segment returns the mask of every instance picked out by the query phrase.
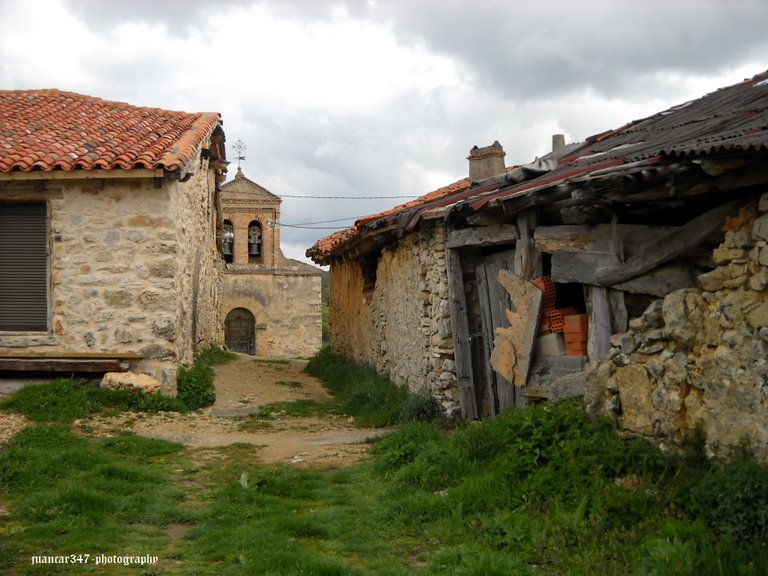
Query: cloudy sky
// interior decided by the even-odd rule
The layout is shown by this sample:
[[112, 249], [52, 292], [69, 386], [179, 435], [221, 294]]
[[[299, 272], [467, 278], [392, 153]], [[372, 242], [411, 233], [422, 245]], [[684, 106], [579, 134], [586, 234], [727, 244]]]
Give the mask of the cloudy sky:
[[236, 156], [233, 146], [238, 139], [246, 144], [244, 174], [282, 197], [283, 250], [290, 257], [299, 258], [315, 240], [365, 214], [374, 213], [404, 201], [393, 196], [417, 196], [465, 177], [469, 148], [501, 141], [509, 164], [526, 163], [549, 150], [552, 134], [564, 133], [569, 142], [622, 125], [768, 69], [768, 2], [759, 0], [229, 0], [0, 0], [0, 89], [56, 88], [133, 104], [194, 112], [213, 111], [222, 113], [230, 160]]

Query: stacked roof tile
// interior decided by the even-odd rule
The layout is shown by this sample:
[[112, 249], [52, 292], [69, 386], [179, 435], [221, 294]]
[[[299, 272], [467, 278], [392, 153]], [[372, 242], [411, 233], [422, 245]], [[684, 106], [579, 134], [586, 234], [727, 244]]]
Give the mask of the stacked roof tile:
[[107, 169], [162, 169], [170, 171], [183, 170], [193, 160], [196, 151], [202, 142], [220, 122], [219, 113], [187, 113], [135, 106], [53, 89], [0, 91], [0, 173], [61, 170], [61, 171]]

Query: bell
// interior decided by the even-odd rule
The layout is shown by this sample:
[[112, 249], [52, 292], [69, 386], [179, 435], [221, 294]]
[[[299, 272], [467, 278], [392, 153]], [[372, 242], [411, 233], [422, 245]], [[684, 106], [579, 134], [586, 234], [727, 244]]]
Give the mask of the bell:
[[222, 243], [222, 254], [226, 256], [232, 256], [232, 243], [227, 242], [223, 242], [225, 243]]
[[260, 253], [259, 244], [254, 242], [250, 242], [249, 245], [249, 256], [258, 256]]

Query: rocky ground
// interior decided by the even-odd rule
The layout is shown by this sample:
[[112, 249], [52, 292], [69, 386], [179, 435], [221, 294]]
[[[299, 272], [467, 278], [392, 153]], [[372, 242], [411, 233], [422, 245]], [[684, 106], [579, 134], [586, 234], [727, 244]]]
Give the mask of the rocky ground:
[[[318, 380], [303, 373], [306, 361], [294, 360], [283, 363], [261, 361], [250, 356], [240, 355], [237, 360], [215, 368], [216, 403], [200, 412], [188, 414], [170, 413], [125, 413], [112, 417], [99, 417], [75, 422], [74, 428], [83, 433], [100, 436], [129, 431], [144, 436], [178, 442], [201, 451], [211, 448], [241, 443], [259, 446], [263, 463], [287, 463], [300, 466], [319, 465], [348, 465], [364, 458], [368, 450], [367, 439], [383, 434], [388, 430], [357, 428], [351, 419], [337, 415], [314, 417], [293, 417], [277, 412], [271, 418], [260, 421], [263, 428], [255, 429], [243, 426], [250, 414], [258, 413], [263, 406], [271, 403], [307, 399], [323, 402], [331, 398]], [[22, 416], [0, 411], [0, 444], [28, 424]]]

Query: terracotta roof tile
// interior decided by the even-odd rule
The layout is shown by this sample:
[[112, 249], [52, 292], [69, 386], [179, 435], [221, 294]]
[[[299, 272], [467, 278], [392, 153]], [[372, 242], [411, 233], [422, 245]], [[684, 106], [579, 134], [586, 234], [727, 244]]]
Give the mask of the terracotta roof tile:
[[452, 195], [463, 191], [469, 188], [469, 181], [467, 177], [458, 181], [430, 192], [424, 195], [388, 210], [380, 213], [367, 216], [357, 220], [352, 227], [336, 232], [317, 241], [311, 248], [307, 250], [306, 255], [318, 261], [322, 261], [335, 252], [337, 248], [351, 241], [360, 236], [361, 232], [366, 225], [404, 212], [417, 207], [426, 205], [435, 201], [448, 198]]
[[0, 91], [0, 172], [111, 169], [161, 168], [170, 171], [183, 170], [194, 158], [195, 153], [200, 144], [220, 122], [219, 113], [187, 113], [135, 106], [53, 89]]

